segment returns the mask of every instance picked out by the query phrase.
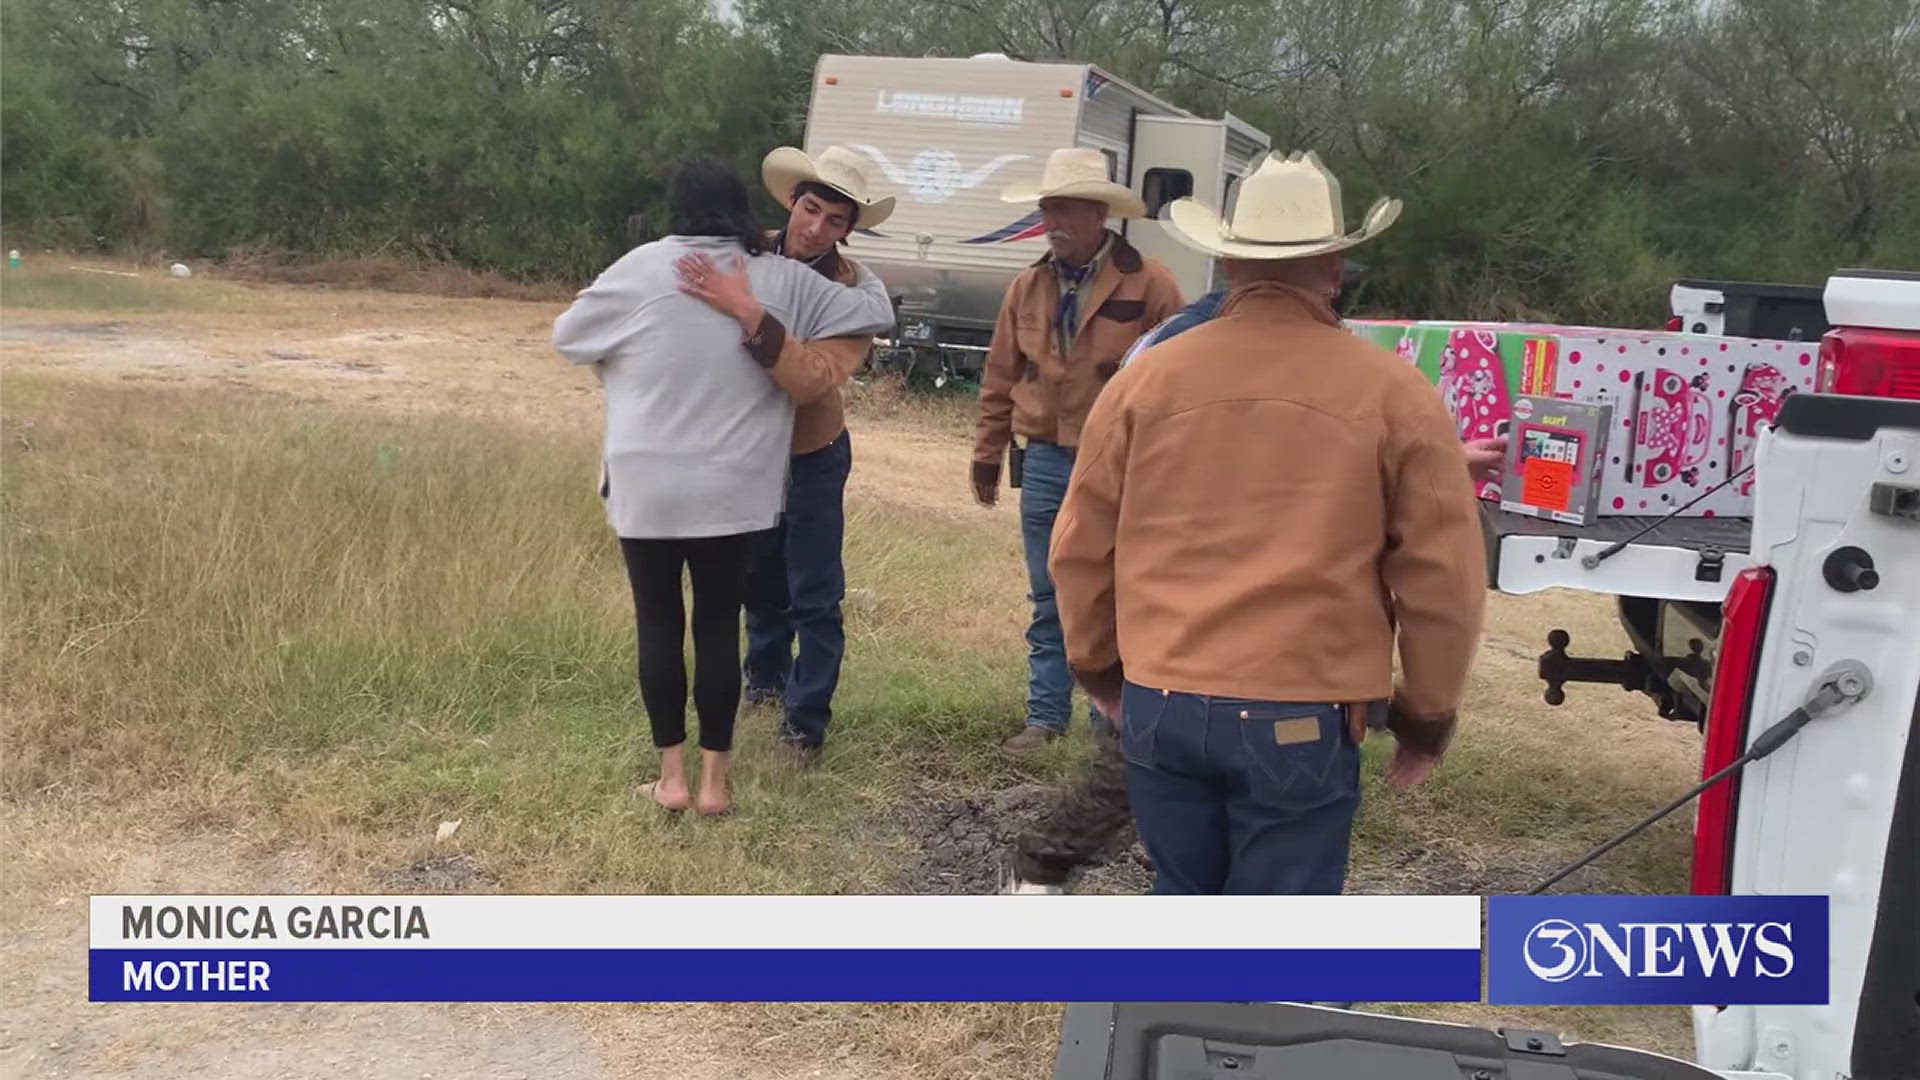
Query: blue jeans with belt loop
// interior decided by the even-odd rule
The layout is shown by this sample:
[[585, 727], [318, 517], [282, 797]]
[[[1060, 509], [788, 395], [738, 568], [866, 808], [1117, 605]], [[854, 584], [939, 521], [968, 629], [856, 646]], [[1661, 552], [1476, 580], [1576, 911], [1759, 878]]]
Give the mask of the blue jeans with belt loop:
[[781, 521], [769, 534], [749, 574], [745, 605], [748, 646], [743, 667], [750, 698], [784, 696], [785, 714], [780, 736], [801, 746], [820, 747], [826, 736], [846, 648], [842, 606], [846, 590], [843, 550], [845, 527], [844, 494], [852, 465], [850, 435], [844, 431], [825, 448], [792, 457], [786, 508]]
[[1234, 894], [1279, 895], [1336, 894], [1343, 892], [1353, 821], [1359, 805], [1359, 750], [1348, 730], [1345, 707], [1336, 704], [1273, 702], [1160, 691], [1129, 683], [1124, 687], [1120, 739], [1128, 770], [1128, 790], [1137, 829], [1155, 868], [1154, 894]]
[[[1067, 658], [1054, 586], [1048, 563], [1052, 532], [1071, 477], [1077, 451], [1047, 442], [1032, 440], [1025, 447], [1020, 493], [1020, 509], [1023, 546], [1029, 579], [1032, 617], [1026, 637], [1029, 648], [1029, 687], [1026, 723], [1063, 735], [1070, 725], [1074, 681]], [[1107, 722], [1091, 709], [1089, 720], [1096, 727]]]

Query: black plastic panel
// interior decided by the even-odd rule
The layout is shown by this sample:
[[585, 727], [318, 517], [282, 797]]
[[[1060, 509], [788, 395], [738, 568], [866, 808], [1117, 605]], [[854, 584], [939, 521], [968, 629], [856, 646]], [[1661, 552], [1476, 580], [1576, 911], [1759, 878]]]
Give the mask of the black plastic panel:
[[1890, 828], [1874, 933], [1863, 980], [1861, 1002], [1856, 1020], [1852, 1062], [1853, 1080], [1911, 1080], [1920, 1075], [1920, 701], [1916, 705]]
[[1363, 1080], [1717, 1080], [1715, 1074], [1689, 1063], [1647, 1052], [1593, 1044], [1562, 1044], [1550, 1032], [1514, 1039], [1484, 1028], [1298, 1005], [1227, 1003], [1077, 1005], [1067, 1008], [1053, 1080], [1269, 1080], [1334, 1077]]
[[1782, 404], [1777, 424], [1781, 430], [1800, 436], [1865, 441], [1872, 439], [1883, 427], [1920, 431], [1920, 401], [1830, 394], [1795, 393], [1787, 396]]

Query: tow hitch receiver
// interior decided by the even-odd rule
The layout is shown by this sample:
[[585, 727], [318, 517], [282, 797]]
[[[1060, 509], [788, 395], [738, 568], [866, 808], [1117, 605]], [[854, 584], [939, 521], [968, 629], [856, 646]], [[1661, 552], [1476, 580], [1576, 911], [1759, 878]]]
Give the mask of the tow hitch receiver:
[[1538, 660], [1538, 675], [1546, 684], [1544, 699], [1548, 705], [1559, 706], [1565, 702], [1564, 686], [1568, 681], [1616, 685], [1627, 691], [1644, 691], [1655, 694], [1664, 717], [1670, 707], [1670, 695], [1658, 682], [1641, 654], [1629, 651], [1619, 660], [1571, 657], [1566, 651], [1572, 641], [1565, 629], [1554, 629], [1549, 633], [1547, 641], [1549, 648]]

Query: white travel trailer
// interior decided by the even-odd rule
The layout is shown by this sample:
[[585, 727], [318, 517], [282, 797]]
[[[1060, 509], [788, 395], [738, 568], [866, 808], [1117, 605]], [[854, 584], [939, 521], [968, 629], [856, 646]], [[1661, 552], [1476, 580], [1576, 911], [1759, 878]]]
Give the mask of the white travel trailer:
[[[1085, 63], [1017, 61], [991, 54], [962, 59], [825, 55], [817, 63], [804, 147], [811, 154], [838, 143], [866, 156], [899, 202], [895, 214], [877, 230], [856, 233], [848, 251], [880, 275], [897, 298], [901, 316], [894, 355], [942, 375], [978, 371], [1002, 296], [1014, 276], [1046, 254], [1038, 210], [1001, 201], [1000, 191], [1010, 183], [1037, 180], [1049, 151], [1074, 145], [1104, 151], [1113, 177], [1142, 195], [1155, 218], [1166, 203], [1187, 195], [1218, 206], [1229, 204], [1236, 179], [1271, 148], [1268, 136], [1231, 115], [1215, 120], [1199, 118]], [[1213, 287], [1214, 260], [1178, 242], [1158, 220], [1134, 220], [1120, 226], [1134, 246], [1172, 268], [1187, 299], [1196, 298]]]

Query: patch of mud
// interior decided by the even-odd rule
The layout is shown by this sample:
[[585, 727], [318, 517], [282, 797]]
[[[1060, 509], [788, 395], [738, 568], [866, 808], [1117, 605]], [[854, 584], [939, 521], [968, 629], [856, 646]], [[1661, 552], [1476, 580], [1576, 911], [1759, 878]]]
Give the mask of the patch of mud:
[[[998, 892], [1009, 857], [1021, 834], [1038, 823], [1067, 787], [1030, 782], [983, 797], [956, 797], [928, 790], [912, 800], [904, 826], [920, 853], [898, 882], [897, 891], [908, 894], [977, 895]], [[1389, 848], [1367, 845], [1356, 837], [1346, 885], [1349, 894], [1478, 895], [1525, 893], [1561, 867], [1570, 857], [1568, 852], [1515, 846], [1488, 851], [1446, 841]], [[1067, 883], [1067, 892], [1086, 895], [1135, 895], [1147, 893], [1153, 882], [1151, 862], [1131, 826]], [[1554, 888], [1556, 892], [1601, 894], [1617, 891], [1601, 865], [1581, 869]]]
[[403, 892], [464, 892], [490, 888], [496, 883], [470, 857], [460, 854], [436, 854], [422, 858], [392, 871], [383, 877], [383, 883]]
[[[1039, 822], [1066, 789], [1064, 785], [1026, 783], [983, 797], [944, 797], [928, 791], [910, 800], [904, 827], [921, 852], [897, 884], [898, 893], [926, 895], [984, 895], [998, 892], [1008, 857], [1019, 837]], [[1130, 828], [1068, 882], [1068, 891], [1083, 894], [1126, 894], [1146, 892], [1152, 877], [1145, 854]]]

